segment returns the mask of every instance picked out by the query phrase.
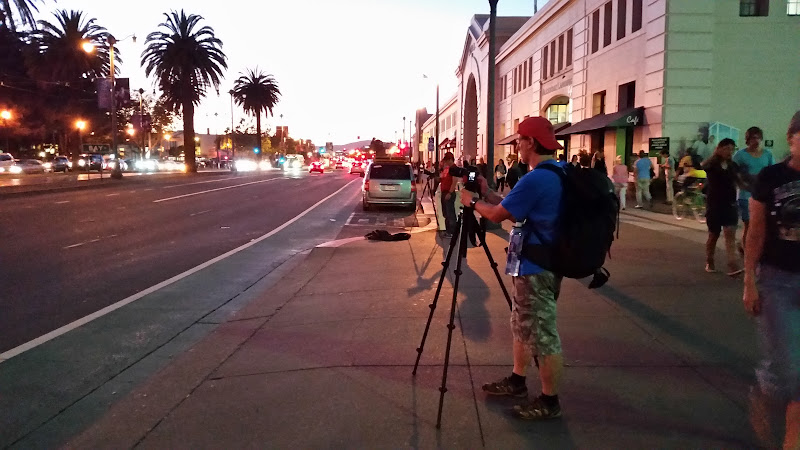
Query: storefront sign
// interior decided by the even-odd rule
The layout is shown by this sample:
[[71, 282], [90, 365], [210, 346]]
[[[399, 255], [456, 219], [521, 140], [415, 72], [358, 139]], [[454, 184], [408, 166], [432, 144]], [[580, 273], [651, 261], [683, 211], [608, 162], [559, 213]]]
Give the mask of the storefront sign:
[[669, 150], [669, 137], [658, 137], [654, 138], [649, 138], [649, 156], [656, 156], [663, 150]]
[[572, 85], [573, 80], [571, 74], [568, 78], [564, 78], [560, 80], [556, 80], [546, 83], [543, 88], [542, 93], [544, 94], [548, 94], [555, 91]]
[[434, 139], [433, 137], [430, 137], [428, 141], [428, 151], [431, 152], [433, 151], [435, 146]]

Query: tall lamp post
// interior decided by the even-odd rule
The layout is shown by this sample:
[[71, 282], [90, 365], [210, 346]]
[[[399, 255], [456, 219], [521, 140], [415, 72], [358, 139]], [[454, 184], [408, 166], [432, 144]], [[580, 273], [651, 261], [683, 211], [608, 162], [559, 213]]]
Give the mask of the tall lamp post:
[[236, 171], [234, 160], [235, 160], [235, 156], [234, 133], [234, 116], [233, 101], [234, 89], [229, 90], [231, 102], [230, 101], [231, 107], [231, 128], [230, 130], [231, 134], [230, 138], [231, 144], [231, 171]]
[[86, 121], [82, 120], [77, 120], [75, 124], [77, 131], [78, 129], [79, 145], [78, 154], [81, 154], [83, 149], [82, 136], [83, 130], [85, 129], [86, 125]]
[[11, 112], [7, 110], [0, 111], [0, 119], [2, 119], [3, 125], [4, 130], [6, 135], [5, 138], [5, 147], [4, 151], [8, 153], [9, 151], [10, 153], [9, 142], [10, 128], [8, 127], [8, 123], [12, 116]]
[[[495, 138], [494, 134], [495, 126], [495, 89], [496, 33], [497, 4], [499, 0], [489, 0], [490, 7], [489, 46], [488, 89], [488, 99], [487, 106], [488, 110], [487, 127], [487, 159], [489, 167], [493, 167], [494, 161], [494, 144]], [[487, 177], [488, 187], [495, 188], [494, 177]]]
[[[141, 139], [141, 154], [143, 161], [145, 158], [145, 142], [144, 144], [145, 136], [145, 126], [143, 110], [143, 95], [144, 89], [140, 88], [138, 91], [140, 95], [140, 117]], [[148, 136], [150, 130], [147, 130]]]

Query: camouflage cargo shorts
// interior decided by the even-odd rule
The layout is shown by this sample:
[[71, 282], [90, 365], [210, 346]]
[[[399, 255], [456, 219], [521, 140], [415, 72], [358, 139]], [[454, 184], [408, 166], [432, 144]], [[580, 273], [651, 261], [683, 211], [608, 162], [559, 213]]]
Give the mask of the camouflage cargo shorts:
[[537, 274], [514, 277], [514, 304], [511, 316], [511, 328], [514, 339], [531, 347], [532, 355], [552, 355], [562, 353], [561, 344], [556, 325], [556, 301], [559, 295], [562, 278], [546, 270]]

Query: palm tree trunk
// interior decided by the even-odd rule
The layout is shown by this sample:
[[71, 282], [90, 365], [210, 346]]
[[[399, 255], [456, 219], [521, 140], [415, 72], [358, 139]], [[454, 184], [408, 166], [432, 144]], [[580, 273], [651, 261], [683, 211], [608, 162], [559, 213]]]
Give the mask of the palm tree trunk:
[[184, 156], [187, 172], [197, 173], [195, 161], [194, 119], [194, 106], [190, 98], [183, 101], [183, 117], [184, 139]]
[[256, 115], [256, 127], [257, 135], [256, 140], [257, 138], [256, 148], [258, 148], [257, 160], [260, 162], [262, 158], [263, 151], [261, 143], [261, 116], [259, 111]]

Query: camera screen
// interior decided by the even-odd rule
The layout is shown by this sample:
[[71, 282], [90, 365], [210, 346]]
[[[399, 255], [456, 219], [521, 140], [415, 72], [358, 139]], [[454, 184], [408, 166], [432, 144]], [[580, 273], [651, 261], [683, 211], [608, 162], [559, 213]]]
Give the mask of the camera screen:
[[475, 172], [470, 172], [469, 175], [468, 180], [471, 181], [475, 181], [477, 173]]

